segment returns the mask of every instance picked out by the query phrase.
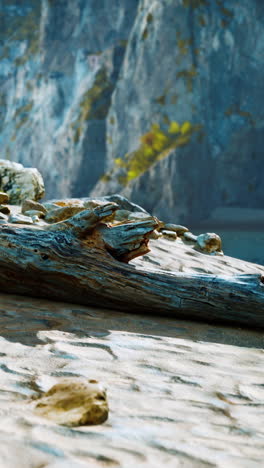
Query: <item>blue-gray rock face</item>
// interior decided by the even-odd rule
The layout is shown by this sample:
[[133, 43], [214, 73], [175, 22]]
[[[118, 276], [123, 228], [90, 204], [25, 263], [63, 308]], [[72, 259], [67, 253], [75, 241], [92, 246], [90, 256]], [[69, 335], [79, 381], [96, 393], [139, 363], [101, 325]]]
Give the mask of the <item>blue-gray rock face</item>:
[[0, 5], [0, 127], [1, 157], [21, 162], [25, 165], [37, 167], [43, 174], [48, 196], [87, 195], [104, 171], [106, 148], [106, 127], [105, 120], [110, 104], [111, 95], [116, 84], [122, 62], [129, 33], [137, 11], [138, 0], [100, 0], [100, 4], [95, 0], [26, 0], [22, 2], [15, 0], [4, 0]]
[[[2, 156], [37, 168], [44, 174], [48, 197], [100, 195], [120, 192], [167, 221], [200, 220], [209, 215], [213, 208], [223, 206], [261, 208], [264, 203], [264, 193], [261, 187], [264, 172], [262, 167], [263, 163], [264, 114], [262, 107], [264, 92], [264, 3], [257, 0], [151, 0], [61, 0], [23, 1], [23, 8], [18, 1], [4, 0], [0, 20], [6, 25], [1, 30], [0, 107], [1, 111], [0, 134]], [[126, 162], [146, 155], [146, 149], [153, 153], [151, 163], [135, 174]], [[153, 150], [153, 134], [153, 128], [157, 128], [161, 139]]]

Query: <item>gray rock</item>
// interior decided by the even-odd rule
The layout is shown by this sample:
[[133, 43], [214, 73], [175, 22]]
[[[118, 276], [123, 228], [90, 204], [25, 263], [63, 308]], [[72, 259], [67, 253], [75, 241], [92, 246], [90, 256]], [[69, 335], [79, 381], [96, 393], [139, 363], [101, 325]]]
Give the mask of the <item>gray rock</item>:
[[76, 206], [68, 206], [60, 207], [56, 206], [58, 207], [48, 211], [48, 212], [45, 216], [45, 221], [49, 223], [54, 223], [62, 221], [67, 219], [82, 211], [86, 210], [85, 209], [84, 207]]
[[45, 215], [43, 211], [33, 210], [29, 210], [24, 212], [24, 215], [32, 218], [32, 219], [36, 217], [39, 219], [40, 218], [44, 218], [45, 216]]
[[129, 219], [130, 211], [126, 210], [117, 210], [115, 213], [115, 221], [122, 221], [127, 220]]
[[39, 216], [35, 215], [31, 216], [31, 217], [34, 224], [35, 224], [39, 223], [40, 219]]
[[34, 210], [39, 212], [43, 212], [45, 215], [47, 212], [47, 210], [43, 204], [37, 202], [32, 200], [27, 199], [22, 202], [22, 205], [21, 209], [22, 213], [26, 213], [28, 211]]
[[[261, 102], [264, 91], [263, 68], [259, 53], [263, 42], [263, 27], [264, 3], [254, 0], [227, 1], [224, 9], [221, 2], [162, 1], [154, 0], [150, 2], [142, 1], [128, 44], [125, 59], [108, 115], [107, 132], [110, 140], [107, 145], [107, 165], [109, 174], [113, 171], [111, 180], [99, 182], [93, 192], [101, 195], [118, 191], [136, 203], [140, 203], [151, 213], [168, 222], [192, 223], [207, 218], [216, 206], [263, 208], [264, 204], [264, 192], [262, 188], [264, 123]], [[118, 171], [115, 167], [115, 160], [133, 152], [139, 147], [141, 137], [149, 131], [153, 123], [158, 123], [164, 131], [173, 120], [179, 123], [188, 122], [201, 125], [201, 131], [195, 132], [185, 145], [179, 146], [163, 159], [159, 161], [141, 176], [132, 181], [124, 188], [117, 179]], [[257, 43], [253, 43], [252, 31], [256, 33]]]
[[131, 214], [130, 212], [128, 219], [131, 220], [141, 220], [146, 219], [151, 217], [148, 213], [138, 212], [132, 212]]
[[9, 195], [7, 193], [1, 192], [0, 193], [0, 204], [7, 204], [9, 201]]
[[137, 204], [132, 202], [124, 196], [121, 195], [116, 193], [108, 196], [101, 197], [97, 197], [99, 200], [112, 202], [117, 203], [120, 209], [126, 210], [130, 212], [145, 213], [149, 214], [143, 207]]
[[24, 224], [29, 225], [33, 224], [33, 221], [31, 217], [20, 214], [15, 214], [17, 215], [13, 215], [9, 216], [9, 220], [8, 218], [9, 223], [16, 224]]
[[220, 236], [214, 233], [204, 233], [206, 234], [201, 234], [197, 237], [196, 242], [199, 249], [205, 252], [210, 253], [218, 252], [222, 252], [222, 242]]
[[0, 189], [5, 191], [8, 195], [10, 204], [20, 204], [23, 200], [30, 198], [34, 200], [37, 200], [43, 197], [45, 192], [44, 187], [44, 183], [41, 175], [37, 169], [33, 168], [25, 168], [20, 164], [4, 160], [0, 160]]
[[[44, 176], [48, 197], [67, 197], [71, 192], [75, 196], [86, 196], [104, 172], [106, 145], [106, 118], [114, 88], [118, 78], [124, 55], [128, 38], [137, 12], [138, 0], [101, 0], [100, 4], [90, 0], [41, 1], [25, 0], [19, 7], [12, 8], [8, 2], [1, 5], [5, 28], [1, 28], [0, 39], [1, 54], [0, 79], [0, 118], [1, 154], [20, 161], [27, 166], [37, 167]], [[19, 39], [6, 31], [11, 31], [19, 26]]]
[[190, 230], [186, 227], [185, 226], [168, 223], [167, 224], [163, 224], [165, 225], [159, 229], [163, 232], [165, 230], [169, 231], [173, 231], [177, 233], [177, 235], [182, 236], [184, 233], [189, 231]]
[[[264, 119], [261, 105], [264, 88], [262, 55], [264, 3], [259, 0], [200, 1], [118, 0], [100, 2], [75, 0], [36, 2], [25, 0], [19, 9], [11, 9], [8, 1], [2, 4], [5, 25], [0, 34], [1, 55], [0, 78], [0, 132], [2, 157], [21, 161], [26, 166], [38, 167], [45, 179], [49, 197], [82, 196], [103, 196], [119, 192], [166, 222], [199, 222], [208, 217], [217, 206], [261, 209], [264, 205], [262, 185]], [[134, 151], [139, 147], [142, 136], [149, 132], [152, 124], [158, 124], [164, 132], [174, 120], [181, 125], [185, 122], [201, 127], [184, 141], [140, 176], [124, 187], [121, 179], [123, 168], [117, 168], [115, 161]], [[32, 37], [22, 36], [18, 41], [7, 33], [19, 19], [21, 32], [27, 30], [28, 14], [31, 19]]]
[[177, 233], [174, 231], [166, 230], [162, 230], [162, 236], [170, 240], [176, 240], [177, 238]]
[[157, 230], [154, 230], [149, 236], [150, 239], [156, 240], [162, 237], [162, 233]]
[[195, 235], [190, 232], [185, 232], [183, 237], [185, 238], [183, 239], [189, 242], [196, 243], [197, 239], [198, 236]]
[[43, 203], [43, 205], [48, 212], [52, 209], [58, 208], [58, 206], [77, 206], [82, 207], [87, 209], [91, 209], [97, 206], [106, 202], [113, 202], [117, 204], [120, 210], [124, 210], [128, 212], [133, 212], [149, 214], [146, 210], [137, 204], [133, 203], [125, 197], [119, 194], [112, 194], [114, 195], [99, 197], [96, 196], [92, 197], [73, 198], [57, 199], [53, 199]]

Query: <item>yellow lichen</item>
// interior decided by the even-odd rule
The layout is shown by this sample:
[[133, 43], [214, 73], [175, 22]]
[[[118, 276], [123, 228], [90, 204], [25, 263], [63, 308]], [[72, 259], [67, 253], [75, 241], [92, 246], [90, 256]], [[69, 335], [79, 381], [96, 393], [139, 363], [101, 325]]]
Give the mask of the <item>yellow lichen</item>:
[[171, 123], [169, 127], [168, 132], [168, 133], [172, 134], [176, 134], [180, 132], [180, 128], [181, 128], [178, 122], [174, 121], [172, 122]]
[[[123, 170], [123, 174], [117, 176], [120, 184], [125, 185], [130, 181], [138, 177], [146, 171], [156, 162], [168, 156], [173, 149], [188, 144], [193, 133], [201, 130], [201, 125], [195, 125], [188, 121], [186, 121], [181, 124], [175, 121], [171, 121], [165, 130], [161, 129], [160, 125], [155, 123], [151, 127], [149, 132], [141, 136], [138, 149], [125, 155], [124, 158], [115, 158], [115, 166]], [[107, 174], [105, 175], [111, 178], [111, 174]]]

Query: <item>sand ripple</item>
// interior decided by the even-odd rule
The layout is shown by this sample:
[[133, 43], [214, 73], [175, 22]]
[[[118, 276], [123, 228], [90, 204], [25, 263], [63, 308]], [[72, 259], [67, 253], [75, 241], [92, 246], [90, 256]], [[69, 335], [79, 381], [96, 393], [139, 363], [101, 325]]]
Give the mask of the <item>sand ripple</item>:
[[[160, 468], [165, 465], [172, 468], [183, 467], [259, 467], [263, 463], [264, 449], [264, 374], [263, 333], [148, 316], [131, 315], [78, 306], [20, 297], [0, 295], [1, 328], [0, 349], [0, 468], [21, 468], [138, 467]], [[59, 426], [33, 415], [29, 401], [31, 397], [48, 388], [64, 376], [83, 376], [97, 379], [107, 386], [110, 411], [109, 421], [100, 426], [73, 429]]]

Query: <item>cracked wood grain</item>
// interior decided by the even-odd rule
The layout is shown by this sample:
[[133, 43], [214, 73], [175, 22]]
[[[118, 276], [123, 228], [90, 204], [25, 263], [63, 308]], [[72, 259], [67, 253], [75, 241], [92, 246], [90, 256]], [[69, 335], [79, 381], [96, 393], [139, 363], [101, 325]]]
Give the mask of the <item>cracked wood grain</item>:
[[174, 316], [178, 318], [192, 318], [210, 321], [221, 321], [263, 328], [264, 322], [264, 287], [261, 275], [255, 274], [226, 275], [192, 274], [159, 270], [146, 270], [127, 264], [130, 260], [149, 251], [148, 244], [149, 236], [158, 225], [158, 220], [154, 218], [113, 226], [108, 223], [118, 206], [108, 203], [91, 210], [86, 210], [65, 221], [41, 228], [34, 228], [8, 224], [0, 226], [0, 291], [32, 296], [134, 312], [147, 312]]

